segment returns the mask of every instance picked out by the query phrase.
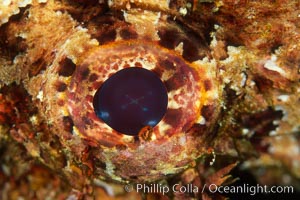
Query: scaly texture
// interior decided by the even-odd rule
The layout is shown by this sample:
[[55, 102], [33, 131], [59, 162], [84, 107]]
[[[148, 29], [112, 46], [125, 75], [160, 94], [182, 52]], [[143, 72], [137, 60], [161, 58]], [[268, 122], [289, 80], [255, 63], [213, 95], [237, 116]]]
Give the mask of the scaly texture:
[[[79, 192], [70, 195], [89, 195], [94, 181], [104, 180], [125, 183], [149, 183], [170, 178], [184, 184], [193, 183], [201, 187], [205, 181], [217, 180], [220, 185], [227, 180], [222, 178], [239, 161], [241, 170], [250, 170], [261, 184], [286, 184], [298, 186], [300, 167], [299, 130], [300, 124], [299, 53], [299, 1], [266, 1], [262, 3], [243, 1], [238, 2], [228, 1], [115, 1], [34, 1], [22, 2], [4, 1], [0, 7], [0, 120], [0, 148], [7, 154], [0, 156], [4, 180], [11, 176], [14, 168], [22, 174], [38, 162], [51, 169], [51, 173], [58, 174]], [[116, 72], [127, 67], [143, 67], [156, 73], [164, 83], [168, 92], [168, 107], [166, 115], [150, 133], [141, 131], [137, 137], [125, 135], [113, 130], [97, 117], [93, 108], [93, 96], [105, 80]], [[31, 162], [13, 167], [14, 163], [23, 163], [22, 158], [11, 159], [16, 151], [24, 154]], [[204, 174], [211, 169], [215, 174]], [[201, 198], [211, 198], [206, 193]], [[199, 199], [202, 194], [194, 194]], [[213, 162], [208, 162], [213, 155]], [[260, 174], [262, 168], [266, 173]]]

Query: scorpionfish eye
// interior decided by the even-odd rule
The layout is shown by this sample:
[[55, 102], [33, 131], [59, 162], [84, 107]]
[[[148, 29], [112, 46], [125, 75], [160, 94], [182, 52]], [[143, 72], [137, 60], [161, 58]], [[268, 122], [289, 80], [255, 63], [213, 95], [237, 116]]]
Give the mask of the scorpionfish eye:
[[123, 69], [113, 75], [103, 83], [94, 96], [93, 104], [96, 115], [112, 128], [121, 133], [129, 135], [137, 135], [142, 128], [148, 126], [154, 127], [159, 122], [166, 112], [168, 99], [166, 89], [164, 85], [157, 75], [150, 71], [139, 67], [132, 67]]

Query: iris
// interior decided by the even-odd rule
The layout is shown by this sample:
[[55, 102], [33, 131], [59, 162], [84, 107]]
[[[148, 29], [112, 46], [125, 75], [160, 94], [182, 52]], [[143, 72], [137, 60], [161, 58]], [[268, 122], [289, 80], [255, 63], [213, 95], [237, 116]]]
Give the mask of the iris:
[[135, 67], [129, 67], [131, 68], [126, 68], [119, 71], [106, 80], [97, 91], [94, 96], [93, 104], [96, 115], [108, 125], [115, 130], [121, 133], [129, 135], [137, 135], [142, 128], [146, 126], [149, 126], [153, 127], [157, 125], [166, 113], [168, 101], [167, 91], [165, 86], [158, 76], [153, 72], [143, 68]]

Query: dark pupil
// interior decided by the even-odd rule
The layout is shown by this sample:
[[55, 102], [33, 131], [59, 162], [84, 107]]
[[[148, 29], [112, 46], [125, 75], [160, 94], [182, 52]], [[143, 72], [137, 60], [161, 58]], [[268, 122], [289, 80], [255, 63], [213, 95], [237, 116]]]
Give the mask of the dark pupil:
[[99, 88], [94, 97], [93, 104], [96, 115], [112, 128], [119, 132], [129, 135], [137, 135], [141, 129], [146, 126], [151, 126], [153, 127], [158, 124], [166, 112], [168, 101], [167, 91], [164, 85], [157, 75], [150, 71], [142, 68], [132, 67], [120, 70], [103, 83], [103, 85]]

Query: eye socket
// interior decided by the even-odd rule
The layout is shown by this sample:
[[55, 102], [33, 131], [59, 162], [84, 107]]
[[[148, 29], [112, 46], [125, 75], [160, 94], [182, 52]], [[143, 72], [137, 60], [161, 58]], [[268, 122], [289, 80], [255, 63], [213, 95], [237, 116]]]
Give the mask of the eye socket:
[[[94, 39], [81, 48], [77, 48], [78, 38], [74, 37], [58, 55], [45, 73], [46, 82], [42, 82], [43, 91], [37, 94], [45, 111], [45, 116], [50, 119], [51, 131], [58, 134], [68, 149], [68, 156], [71, 164], [78, 165], [78, 160], [82, 160], [84, 156], [82, 153], [85, 149], [89, 149], [88, 158], [94, 170], [95, 177], [108, 178], [118, 181], [125, 180], [147, 182], [156, 181], [168, 174], [175, 174], [180, 172], [206, 151], [206, 147], [211, 140], [211, 133], [219, 113], [219, 89], [215, 71], [215, 63], [198, 60], [203, 51], [202, 43], [174, 22], [157, 23], [157, 38], [140, 37], [141, 35], [133, 25], [127, 25], [127, 23], [111, 25], [112, 29], [116, 29], [117, 35], [114, 42], [96, 43]], [[157, 87], [152, 88], [152, 83], [141, 89], [142, 93], [135, 96], [137, 89], [127, 97], [127, 93], [120, 93], [121, 95], [114, 105], [125, 106], [133, 106], [130, 111], [124, 112], [122, 118], [117, 120], [117, 126], [111, 122], [108, 116], [121, 113], [117, 111], [105, 111], [111, 101], [107, 98], [115, 86], [109, 82], [122, 73], [129, 70], [149, 72], [151, 77], [155, 73]], [[139, 81], [131, 83], [128, 87], [139, 87], [144, 85], [145, 78], [139, 74], [135, 74], [134, 79]], [[158, 102], [158, 110], [152, 109], [152, 105], [141, 106], [139, 98], [147, 95], [147, 103], [153, 103]], [[123, 121], [130, 119], [133, 114], [138, 118], [129, 129]], [[159, 92], [152, 97], [148, 95], [148, 91]], [[116, 84], [123, 86], [124, 81], [116, 79]], [[138, 38], [128, 37], [136, 33], [130, 30], [135, 30]], [[137, 114], [146, 112], [143, 107], [152, 111], [146, 114]], [[97, 165], [96, 162], [107, 163], [107, 166]], [[50, 98], [43, 98], [46, 94], [55, 95]], [[189, 51], [196, 49], [190, 57]], [[91, 37], [97, 39], [96, 35], [91, 34]], [[128, 30], [126, 35], [122, 30]]]
[[96, 115], [112, 128], [121, 133], [129, 135], [137, 135], [142, 128], [146, 126], [155, 127], [166, 113], [168, 101], [167, 90], [162, 82], [156, 74], [148, 70], [138, 67], [131, 67], [120, 70], [103, 83], [94, 96], [93, 104]]
[[[126, 137], [126, 135], [133, 136], [137, 134], [146, 126], [150, 125], [153, 129], [150, 137], [156, 140], [178, 134], [186, 134], [200, 118], [200, 124], [204, 121], [201, 111], [201, 107], [209, 104], [209, 102], [214, 102], [215, 97], [211, 91], [213, 91], [213, 87], [207, 90], [203, 83], [209, 81], [206, 70], [195, 65], [187, 62], [174, 52], [151, 42], [143, 41], [119, 41], [112, 44], [103, 45], [91, 52], [81, 65], [77, 66], [71, 80], [70, 87], [67, 93], [68, 99], [68, 107], [76, 128], [74, 130], [83, 137], [94, 142], [108, 146], [114, 146], [123, 144], [129, 147], [136, 145], [133, 138]], [[155, 103], [155, 95], [159, 95], [158, 105], [156, 105], [158, 110], [144, 114], [143, 110], [138, 111], [139, 105], [133, 108], [133, 112], [124, 112], [122, 117], [118, 118], [119, 111], [107, 111], [110, 102], [114, 102], [114, 100], [104, 100], [111, 95], [109, 90], [115, 89], [114, 82], [111, 87], [109, 82], [125, 72], [131, 68], [133, 75], [137, 71], [150, 73], [149, 77], [156, 76], [157, 85], [152, 89], [151, 84], [141, 90], [146, 91], [159, 92], [152, 97], [148, 96], [146, 103]], [[121, 99], [117, 101], [115, 105], [120, 104], [122, 111], [122, 105], [128, 106], [125, 100], [134, 102], [140, 97], [147, 95], [147, 93], [142, 93], [135, 97], [130, 96], [126, 97], [126, 93], [119, 93], [124, 97], [116, 96]], [[136, 87], [144, 85], [139, 83], [139, 81], [145, 81], [141, 75], [135, 75], [138, 79], [138, 83], [133, 83]], [[121, 84], [121, 88], [125, 86], [121, 83], [125, 80], [116, 80], [116, 84]], [[110, 119], [111, 115], [117, 116], [116, 123]], [[138, 120], [131, 122], [132, 116], [138, 116]], [[104, 104], [97, 102], [100, 98]], [[129, 123], [121, 122], [122, 120], [129, 121]], [[153, 106], [149, 104], [145, 106]], [[108, 109], [116, 109], [112, 107]], [[161, 89], [154, 89], [157, 87]]]

